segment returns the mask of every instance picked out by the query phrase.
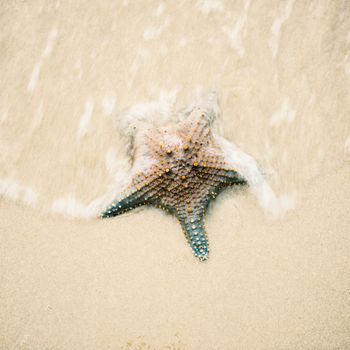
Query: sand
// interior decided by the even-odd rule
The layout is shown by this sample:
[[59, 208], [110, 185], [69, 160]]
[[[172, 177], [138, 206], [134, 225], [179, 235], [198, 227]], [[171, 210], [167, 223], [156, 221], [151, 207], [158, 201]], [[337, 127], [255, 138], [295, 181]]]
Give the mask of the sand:
[[[115, 2], [45, 1], [7, 1], [0, 5], [0, 70], [0, 349], [102, 349], [350, 349], [350, 151], [349, 90], [350, 8], [346, 2], [310, 1], [190, 1], [186, 2], [126, 1]], [[86, 205], [106, 191], [127, 158], [126, 142], [113, 127], [118, 112], [139, 102], [157, 100], [162, 92], [177, 91], [174, 112], [184, 106], [200, 93], [210, 90], [218, 91], [222, 113], [220, 120], [222, 134], [256, 159], [277, 195], [287, 200], [291, 209], [276, 220], [263, 211], [251, 193], [226, 191], [211, 206], [206, 222], [211, 249], [210, 259], [204, 263], [195, 260], [175, 219], [155, 209], [149, 208], [111, 220], [67, 218], [60, 213], [84, 216]]]
[[[1, 203], [1, 344], [3, 349], [146, 349], [221, 349], [348, 349], [350, 344], [349, 256], [350, 186], [328, 186], [349, 183], [349, 166], [312, 182], [306, 190], [303, 204], [281, 222], [267, 220], [254, 205], [254, 201], [241, 197], [237, 200], [226, 198], [215, 205], [207, 223], [212, 249], [210, 259], [205, 263], [197, 262], [186, 245], [179, 226], [175, 221], [154, 210], [148, 210], [116, 220], [100, 222], [72, 222], [38, 216], [30, 209], [7, 203]], [[235, 204], [234, 215], [227, 215]]]

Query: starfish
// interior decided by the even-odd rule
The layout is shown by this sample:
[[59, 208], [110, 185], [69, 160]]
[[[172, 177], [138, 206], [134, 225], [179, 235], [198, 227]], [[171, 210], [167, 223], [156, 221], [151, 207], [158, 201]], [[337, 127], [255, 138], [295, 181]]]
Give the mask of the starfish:
[[210, 251], [204, 224], [204, 219], [209, 203], [226, 187], [247, 185], [247, 180], [225, 160], [225, 156], [221, 146], [217, 143], [212, 130], [212, 122], [215, 116], [212, 109], [195, 106], [188, 114], [187, 118], [172, 127], [157, 127], [144, 131], [143, 145], [136, 155], [136, 159], [146, 157], [146, 164], [140, 171], [136, 171], [130, 184], [121, 198], [114, 201], [99, 215], [103, 218], [113, 217], [124, 213], [140, 206], [149, 205], [159, 208], [176, 216], [182, 227], [186, 238], [196, 257], [201, 261], [206, 260]]

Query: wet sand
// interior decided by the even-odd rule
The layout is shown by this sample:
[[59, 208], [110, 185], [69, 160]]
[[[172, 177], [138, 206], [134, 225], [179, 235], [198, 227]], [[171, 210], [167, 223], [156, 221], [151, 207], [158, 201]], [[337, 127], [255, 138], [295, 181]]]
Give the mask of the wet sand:
[[349, 166], [314, 181], [306, 186], [303, 204], [281, 221], [267, 220], [256, 207], [253, 199], [242, 195], [235, 199], [225, 195], [213, 207], [207, 221], [212, 250], [210, 259], [203, 264], [195, 260], [183, 237], [180, 227], [175, 220], [155, 210], [148, 210], [109, 221], [66, 221], [39, 216], [33, 210], [10, 203], [1, 203], [0, 217], [2, 229], [1, 240], [1, 344], [4, 349], [197, 349], [347, 349], [350, 343], [349, 256], [350, 243], [349, 230], [350, 186], [329, 184], [349, 184]]

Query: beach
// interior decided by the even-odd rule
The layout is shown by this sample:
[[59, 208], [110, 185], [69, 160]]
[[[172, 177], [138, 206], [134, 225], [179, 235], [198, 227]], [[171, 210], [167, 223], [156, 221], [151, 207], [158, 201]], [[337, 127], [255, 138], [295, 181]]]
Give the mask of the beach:
[[[72, 349], [187, 349], [326, 349], [350, 349], [350, 96], [350, 6], [342, 1], [185, 1], [176, 3], [169, 1], [30, 1], [19, 1], [1, 3], [0, 90], [0, 349]], [[220, 108], [216, 128], [221, 135], [254, 158], [276, 196], [273, 207], [262, 207], [254, 194], [248, 190], [223, 192], [210, 206], [205, 221], [211, 250], [209, 259], [203, 263], [194, 258], [176, 218], [156, 208], [141, 208], [118, 217], [104, 220], [97, 217], [104, 199], [117, 197], [122, 187], [123, 172], [130, 166], [128, 138], [120, 130], [122, 111], [142, 103], [154, 103], [155, 109], [174, 115], [207, 91], [216, 91]]]

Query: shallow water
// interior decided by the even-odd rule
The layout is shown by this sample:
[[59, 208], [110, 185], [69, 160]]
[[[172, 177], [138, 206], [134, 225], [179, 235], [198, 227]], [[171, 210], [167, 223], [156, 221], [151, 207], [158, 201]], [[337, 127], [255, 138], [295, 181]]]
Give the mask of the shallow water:
[[349, 131], [349, 113], [347, 62], [348, 33], [344, 13], [347, 9], [336, 3], [312, 2], [307, 5], [291, 1], [283, 3], [249, 2], [235, 5], [219, 1], [175, 4], [149, 1], [141, 4], [116, 2], [92, 3], [81, 11], [79, 4], [50, 3], [38, 1], [30, 6], [27, 2], [15, 2], [12, 6], [3, 4], [1, 66], [2, 70], [1, 89], [1, 193], [41, 207], [51, 207], [55, 201], [63, 197], [73, 197], [84, 205], [103, 192], [117, 170], [119, 161], [125, 157], [125, 151], [116, 131], [112, 127], [114, 114], [141, 101], [158, 100], [160, 91], [178, 91], [173, 111], [192, 101], [200, 91], [218, 91], [222, 112], [221, 123], [224, 136], [255, 157], [264, 169], [271, 184], [277, 191], [290, 194], [297, 202], [302, 196], [302, 185], [315, 177], [343, 164], [347, 156], [344, 150]]
[[[244, 1], [204, 0], [184, 2], [156, 1], [30, 1], [17, 1], [0, 4], [0, 179], [3, 261], [4, 294], [12, 306], [0, 313], [4, 320], [12, 317], [0, 331], [0, 342], [14, 348], [81, 348], [137, 348], [141, 343], [190, 349], [239, 348], [346, 348], [350, 343], [346, 332], [350, 323], [344, 312], [349, 309], [347, 273], [349, 239], [345, 234], [349, 226], [348, 200], [350, 147], [349, 93], [350, 75], [350, 7], [345, 1]], [[117, 174], [128, 166], [127, 141], [118, 131], [120, 112], [142, 102], [158, 101], [173, 114], [190, 104], [201, 94], [214, 89], [218, 94], [221, 111], [218, 126], [220, 133], [254, 158], [283, 205], [293, 209], [276, 221], [266, 216], [251, 194], [224, 193], [213, 206], [206, 222], [213, 253], [207, 264], [200, 266], [195, 263], [175, 220], [151, 208], [113, 221], [65, 221], [61, 213], [86, 218], [90, 202], [111, 191], [111, 184], [121, 182]], [[45, 314], [46, 303], [56, 305], [56, 317]], [[96, 323], [96, 343], [85, 341]], [[58, 333], [54, 329], [55, 318], [61, 320]], [[52, 333], [52, 340], [42, 335], [42, 331]], [[78, 321], [76, 333], [68, 328]], [[65, 344], [61, 339], [69, 332], [70, 337]], [[35, 326], [22, 319], [26, 314]], [[199, 298], [194, 297], [198, 287], [202, 294]], [[18, 215], [23, 221], [23, 227], [16, 222]], [[150, 329], [159, 329], [160, 335]]]

